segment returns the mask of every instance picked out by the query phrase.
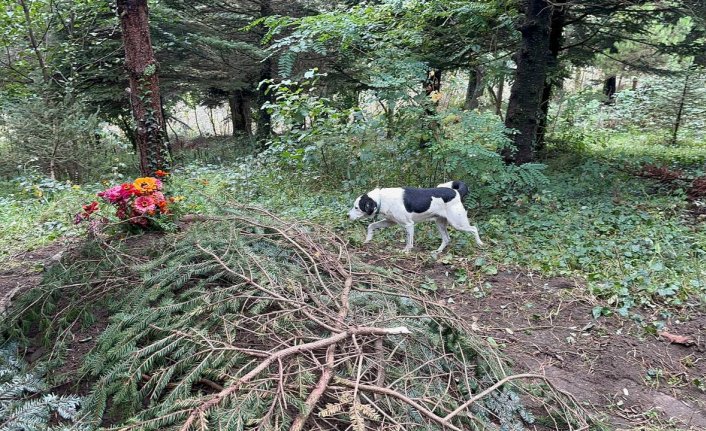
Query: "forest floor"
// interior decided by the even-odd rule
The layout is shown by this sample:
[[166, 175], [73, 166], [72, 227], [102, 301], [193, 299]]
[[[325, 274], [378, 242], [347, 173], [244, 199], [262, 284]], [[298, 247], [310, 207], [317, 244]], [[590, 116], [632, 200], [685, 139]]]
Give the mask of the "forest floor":
[[[433, 260], [424, 252], [403, 255], [399, 253], [380, 253], [373, 244], [358, 249], [359, 257], [370, 264], [404, 270], [424, 280], [430, 295], [454, 309], [470, 326], [475, 333], [497, 347], [510, 362], [515, 373], [528, 372], [543, 374], [557, 387], [571, 394], [611, 430], [706, 430], [706, 395], [704, 386], [706, 373], [706, 313], [696, 311], [668, 321], [666, 331], [690, 338], [690, 345], [672, 344], [633, 321], [617, 316], [592, 318], [592, 305], [580, 280], [565, 278], [543, 278], [517, 268], [502, 268], [495, 274], [478, 274], [470, 260], [447, 255]], [[58, 262], [66, 245], [57, 243], [14, 257], [14, 265], [0, 274], [0, 304], [4, 309], [13, 297], [40, 284], [43, 270]], [[93, 325], [73, 333], [65, 363], [58, 372], [66, 377], [64, 386], [74, 391], [70, 375], [78, 369], [84, 357], [107, 324], [107, 316], [99, 316]], [[31, 348], [25, 353], [31, 362], [47, 353], [41, 348]], [[154, 235], [136, 237], [136, 242], [145, 245], [156, 239]]]
[[[527, 372], [543, 374], [557, 387], [571, 394], [597, 418], [614, 430], [706, 430], [706, 313], [702, 310], [668, 320], [665, 330], [688, 338], [688, 345], [672, 344], [659, 335], [628, 319], [617, 316], [592, 318], [592, 305], [581, 280], [566, 278], [544, 278], [518, 268], [505, 268], [492, 275], [477, 275], [470, 284], [480, 287], [469, 289], [465, 274], [469, 274], [473, 264], [463, 257], [431, 261], [420, 255], [398, 258], [363, 252], [368, 263], [404, 268], [426, 278], [426, 284], [441, 302], [450, 305], [463, 320], [469, 322], [474, 332], [493, 343], [511, 363], [515, 373]], [[459, 283], [459, 273], [464, 275]]]

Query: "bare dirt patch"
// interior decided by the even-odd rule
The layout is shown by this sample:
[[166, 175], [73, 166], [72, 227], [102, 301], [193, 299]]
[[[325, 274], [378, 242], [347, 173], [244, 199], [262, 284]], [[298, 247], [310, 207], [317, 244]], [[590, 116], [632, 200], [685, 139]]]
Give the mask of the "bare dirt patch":
[[57, 242], [35, 250], [22, 253], [12, 258], [3, 271], [0, 271], [0, 317], [4, 312], [10, 306], [12, 299], [21, 293], [39, 284], [43, 276], [43, 271], [52, 265], [59, 263], [67, 246], [61, 242]]
[[[690, 346], [672, 344], [655, 334], [650, 334], [643, 325], [617, 316], [592, 318], [592, 305], [584, 297], [586, 290], [579, 281], [563, 278], [545, 279], [515, 270], [505, 270], [493, 275], [481, 275], [466, 258], [447, 260], [445, 264], [417, 255], [383, 259], [371, 254], [364, 257], [370, 263], [406, 269], [427, 278], [430, 287], [442, 301], [448, 303], [480, 335], [497, 345], [513, 364], [515, 373], [529, 372], [543, 374], [557, 387], [574, 395], [595, 417], [616, 430], [658, 429], [706, 430], [706, 395], [703, 384], [706, 379], [706, 315], [703, 311], [684, 320], [672, 319], [666, 321], [669, 333], [687, 336], [695, 343]], [[459, 276], [460, 269], [466, 278]]]

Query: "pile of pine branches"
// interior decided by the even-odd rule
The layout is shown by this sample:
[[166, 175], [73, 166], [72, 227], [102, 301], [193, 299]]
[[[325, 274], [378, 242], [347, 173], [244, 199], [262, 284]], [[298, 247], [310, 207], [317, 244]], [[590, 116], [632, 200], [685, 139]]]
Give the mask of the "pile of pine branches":
[[286, 221], [258, 208], [240, 208], [220, 217], [196, 222], [158, 258], [138, 268], [144, 275], [144, 285], [134, 286], [123, 299], [122, 312], [115, 316], [84, 363], [83, 372], [96, 380], [83, 412], [95, 422], [108, 417], [115, 428], [140, 430], [239, 429], [397, 429], [486, 429], [523, 430], [542, 422], [550, 429], [577, 430], [587, 427], [586, 417], [570, 397], [553, 389], [538, 375], [508, 375], [503, 361], [482, 341], [473, 336], [451, 311], [419, 292], [411, 275], [365, 265], [350, 254], [343, 239], [320, 227]]

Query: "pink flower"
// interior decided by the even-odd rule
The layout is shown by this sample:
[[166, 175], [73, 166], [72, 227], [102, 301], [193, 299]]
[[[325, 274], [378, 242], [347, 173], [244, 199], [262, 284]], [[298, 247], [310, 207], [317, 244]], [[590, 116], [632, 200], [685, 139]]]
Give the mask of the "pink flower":
[[164, 202], [167, 200], [162, 192], [155, 192], [151, 194], [154, 199], [156, 204], [158, 205], [162, 202]]
[[134, 210], [142, 214], [150, 211], [154, 211], [156, 207], [156, 203], [154, 199], [150, 196], [141, 196], [136, 199], [134, 203]]
[[103, 198], [111, 203], [115, 203], [123, 199], [123, 195], [121, 186], [115, 186], [104, 191], [98, 194], [98, 196]]

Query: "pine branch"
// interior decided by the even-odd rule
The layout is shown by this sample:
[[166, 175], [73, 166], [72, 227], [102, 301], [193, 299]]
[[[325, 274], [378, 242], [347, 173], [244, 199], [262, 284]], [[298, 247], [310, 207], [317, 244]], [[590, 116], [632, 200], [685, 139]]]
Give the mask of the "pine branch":
[[233, 393], [239, 390], [242, 385], [247, 383], [272, 364], [273, 362], [292, 355], [307, 351], [312, 351], [335, 344], [354, 335], [393, 335], [408, 334], [412, 333], [405, 327], [386, 328], [360, 327], [360, 328], [353, 329], [313, 342], [292, 346], [274, 353], [269, 357], [248, 373], [239, 379], [229, 387], [225, 389], [192, 411], [184, 424], [180, 429], [183, 431], [188, 431], [197, 418], [201, 419], [202, 424], [204, 415], [208, 410], [217, 405]]

